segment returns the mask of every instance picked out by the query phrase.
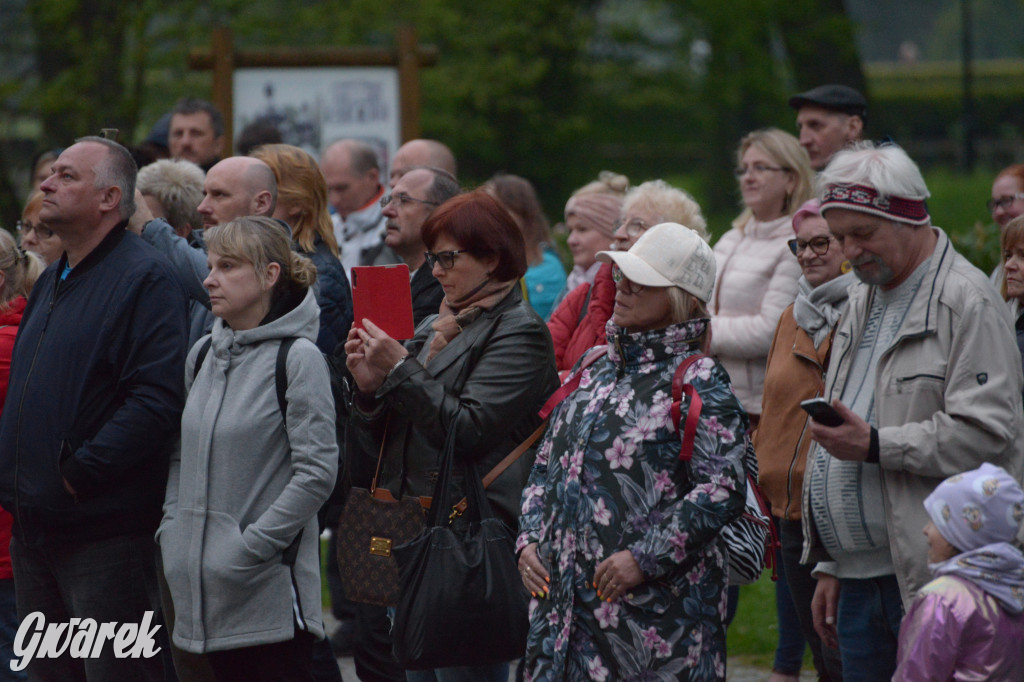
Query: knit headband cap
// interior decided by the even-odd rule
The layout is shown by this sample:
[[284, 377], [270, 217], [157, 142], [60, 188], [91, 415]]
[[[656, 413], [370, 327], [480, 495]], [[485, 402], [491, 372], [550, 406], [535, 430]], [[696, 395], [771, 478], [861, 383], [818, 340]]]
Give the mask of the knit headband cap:
[[985, 462], [980, 468], [947, 478], [925, 499], [924, 505], [932, 521], [945, 539], [957, 549], [966, 552], [994, 543], [1013, 541], [1024, 517], [1024, 493], [1019, 484], [1000, 467]]
[[929, 223], [930, 219], [924, 200], [912, 199], [895, 196], [883, 196], [874, 188], [864, 185], [828, 185], [821, 200], [820, 211], [823, 216], [828, 209], [839, 208], [867, 213], [891, 220], [914, 225], [924, 225]]
[[622, 196], [602, 193], [589, 193], [569, 198], [564, 212], [567, 218], [573, 214], [586, 226], [593, 229], [610, 238], [613, 234], [620, 215], [622, 200]]

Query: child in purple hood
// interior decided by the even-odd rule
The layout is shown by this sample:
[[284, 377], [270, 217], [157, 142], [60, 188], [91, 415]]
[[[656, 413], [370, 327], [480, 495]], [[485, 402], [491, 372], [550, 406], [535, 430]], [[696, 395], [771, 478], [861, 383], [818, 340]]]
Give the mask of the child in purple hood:
[[929, 544], [928, 562], [935, 578], [920, 590], [902, 622], [899, 640], [899, 666], [892, 680], [909, 681], [1024, 680], [1024, 554], [1013, 544], [1024, 517], [1024, 493], [1018, 483], [1001, 468], [987, 463], [976, 469], [946, 479], [923, 502], [931, 520], [923, 529]]

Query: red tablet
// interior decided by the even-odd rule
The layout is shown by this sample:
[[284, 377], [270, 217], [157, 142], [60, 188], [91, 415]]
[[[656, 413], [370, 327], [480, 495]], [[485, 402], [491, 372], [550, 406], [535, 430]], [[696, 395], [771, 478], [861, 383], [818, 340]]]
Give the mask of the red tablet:
[[351, 285], [353, 297], [354, 321], [357, 328], [362, 328], [362, 319], [368, 319], [383, 330], [394, 339], [403, 340], [412, 338], [414, 331], [409, 268], [404, 264], [377, 266], [356, 266], [351, 269]]

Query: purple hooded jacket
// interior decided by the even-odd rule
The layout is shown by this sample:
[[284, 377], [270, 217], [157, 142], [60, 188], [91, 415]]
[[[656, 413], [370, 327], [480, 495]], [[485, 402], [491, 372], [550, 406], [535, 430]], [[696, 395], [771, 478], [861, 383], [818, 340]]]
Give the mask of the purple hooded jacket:
[[953, 680], [957, 681], [1024, 680], [1024, 613], [1014, 613], [1004, 608], [1000, 601], [973, 582], [956, 575], [941, 575], [921, 589], [903, 620], [899, 640], [899, 666], [893, 678], [894, 682]]

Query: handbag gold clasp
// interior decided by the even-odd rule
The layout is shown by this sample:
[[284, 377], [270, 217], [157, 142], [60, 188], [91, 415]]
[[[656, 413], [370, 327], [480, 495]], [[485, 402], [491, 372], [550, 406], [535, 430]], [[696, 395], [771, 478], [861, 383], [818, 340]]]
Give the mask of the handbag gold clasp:
[[448, 520], [449, 524], [453, 523], [456, 518], [462, 515], [463, 510], [458, 507], [460, 506], [454, 505], [451, 514], [449, 515]]
[[379, 556], [388, 557], [391, 555], [392, 540], [389, 538], [371, 536], [370, 547], [370, 554]]

